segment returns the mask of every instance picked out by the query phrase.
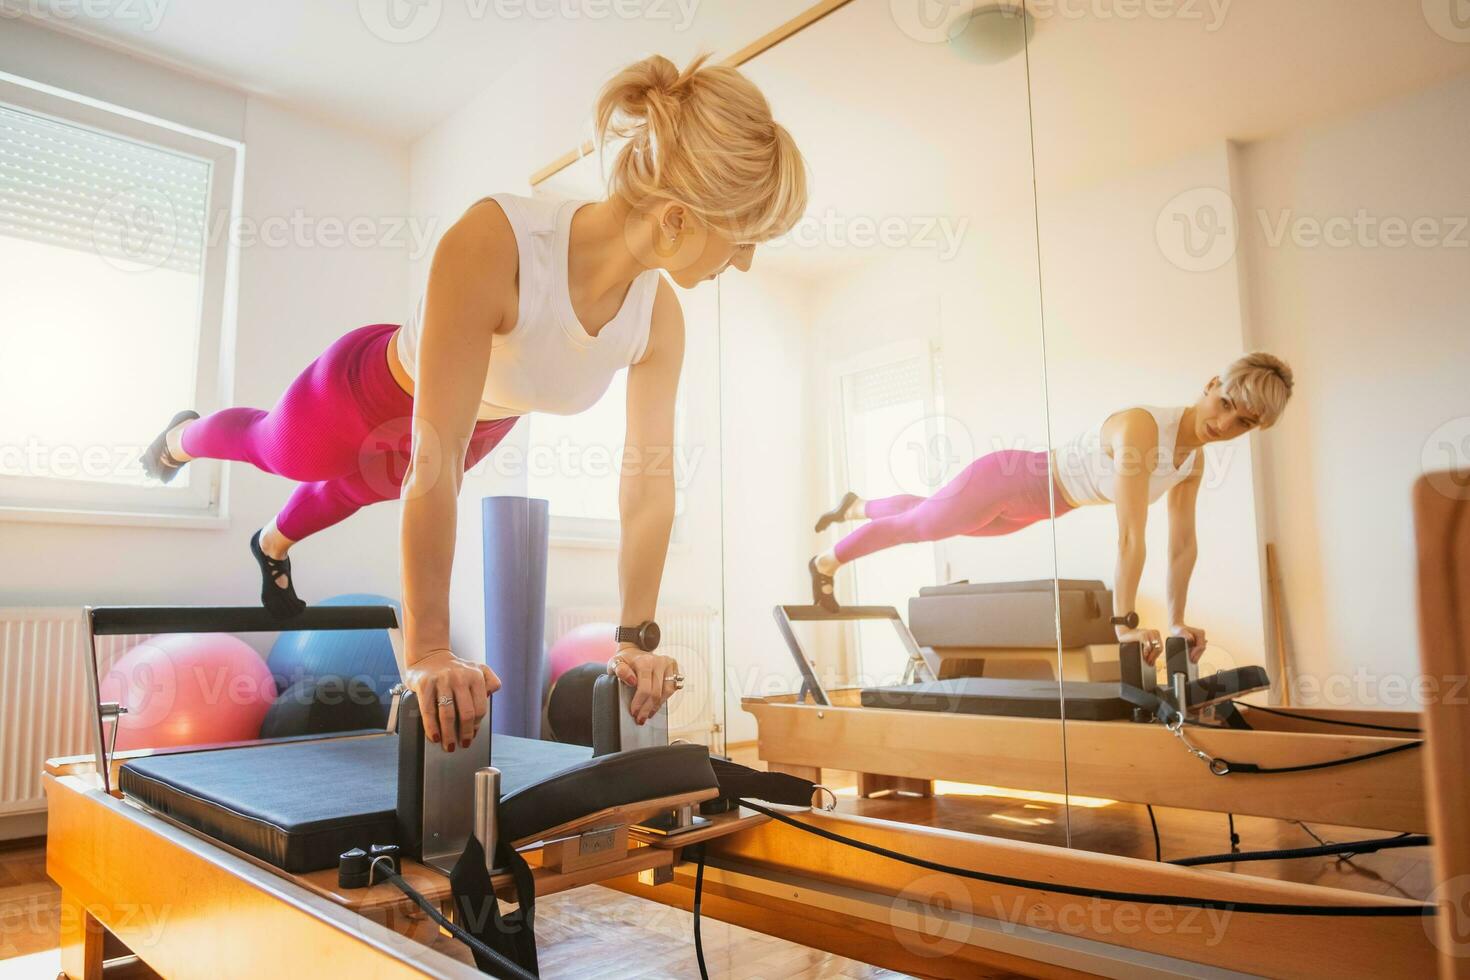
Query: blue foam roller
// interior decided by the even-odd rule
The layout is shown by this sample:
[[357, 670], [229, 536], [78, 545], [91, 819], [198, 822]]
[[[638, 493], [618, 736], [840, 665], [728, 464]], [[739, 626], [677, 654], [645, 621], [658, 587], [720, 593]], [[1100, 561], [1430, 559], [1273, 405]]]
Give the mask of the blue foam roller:
[[517, 496], [493, 496], [482, 498], [485, 637], [486, 662], [501, 680], [502, 687], [494, 697], [492, 732], [528, 738], [540, 737], [540, 700], [543, 687], [545, 598], [549, 529], [548, 501]]

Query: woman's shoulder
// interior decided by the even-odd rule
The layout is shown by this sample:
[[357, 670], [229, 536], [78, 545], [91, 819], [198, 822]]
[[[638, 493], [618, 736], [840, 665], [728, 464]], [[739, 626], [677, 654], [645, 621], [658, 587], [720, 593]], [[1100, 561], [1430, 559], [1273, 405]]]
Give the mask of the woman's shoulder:
[[1137, 405], [1118, 409], [1106, 418], [1100, 427], [1103, 441], [1110, 443], [1117, 440], [1136, 447], [1157, 443], [1163, 423], [1158, 409], [1151, 406]]
[[550, 233], [556, 230], [563, 208], [574, 204], [585, 203], [573, 198], [550, 195], [524, 195], [508, 193], [496, 193], [482, 198], [476, 202], [476, 206], [491, 202], [502, 210], [518, 231], [533, 233]]
[[430, 276], [449, 275], [485, 288], [500, 289], [514, 283], [520, 267], [520, 252], [516, 233], [508, 215], [498, 202], [485, 198], [472, 205], [442, 236], [436, 246]]

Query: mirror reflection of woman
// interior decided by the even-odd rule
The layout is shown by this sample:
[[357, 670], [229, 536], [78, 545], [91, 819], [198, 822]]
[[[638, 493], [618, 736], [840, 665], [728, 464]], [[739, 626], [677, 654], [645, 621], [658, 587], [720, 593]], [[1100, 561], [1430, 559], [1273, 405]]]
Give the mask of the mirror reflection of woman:
[[[1168, 496], [1169, 544], [1166, 586], [1170, 634], [1188, 639], [1191, 659], [1197, 661], [1207, 645], [1205, 630], [1186, 622], [1188, 584], [1197, 558], [1195, 506], [1205, 469], [1202, 447], [1273, 426], [1285, 409], [1293, 388], [1293, 374], [1287, 363], [1262, 351], [1239, 358], [1205, 385], [1199, 398], [1190, 406], [1170, 408], [1139, 406], [1118, 411], [1054, 451], [999, 450], [976, 460], [929, 498], [901, 495], [867, 501], [851, 491], [816, 523], [818, 533], [839, 521], [867, 521], [809, 563], [814, 604], [837, 611], [833, 577], [841, 566], [898, 544], [940, 540], [954, 536], [997, 536], [1011, 533], [1050, 516], [1053, 496], [1057, 518], [1081, 506], [1112, 505], [1117, 516], [1118, 546], [1113, 593], [1115, 618], [1133, 615], [1145, 557], [1145, 533], [1150, 504]], [[1154, 663], [1163, 649], [1161, 631], [1136, 624], [1116, 626], [1119, 641], [1140, 641], [1148, 663]]]
[[[251, 538], [250, 547], [261, 574], [262, 603], [283, 620], [301, 612], [288, 554], [294, 545], [378, 501], [403, 498], [400, 550], [404, 616], [404, 680], [424, 705], [425, 734], [449, 750], [472, 739], [500, 682], [488, 665], [459, 657], [450, 642], [449, 590], [462, 474], [493, 450], [523, 414], [577, 414], [596, 404], [618, 372], [628, 371], [626, 448], [630, 460], [666, 459], [673, 444], [675, 403], [685, 344], [682, 308], [666, 277], [685, 289], [751, 263], [756, 244], [786, 233], [806, 209], [806, 166], [789, 133], [773, 120], [765, 96], [737, 70], [696, 61], [682, 72], [666, 58], [653, 56], [624, 69], [603, 88], [596, 106], [598, 139], [627, 138], [613, 160], [607, 199], [588, 203], [499, 194], [476, 201], [438, 242], [419, 312], [405, 323], [362, 326], [341, 337], [297, 378], [271, 410], [232, 407], [203, 417], [180, 411], [143, 455], [144, 469], [165, 483], [195, 457], [241, 461], [299, 482], [283, 509]], [[621, 472], [619, 581], [623, 625], [653, 621], [676, 504], [673, 474], [667, 467], [631, 465]], [[630, 708], [641, 724], [677, 687], [677, 664], [669, 657], [623, 642], [608, 668], [637, 691]]]

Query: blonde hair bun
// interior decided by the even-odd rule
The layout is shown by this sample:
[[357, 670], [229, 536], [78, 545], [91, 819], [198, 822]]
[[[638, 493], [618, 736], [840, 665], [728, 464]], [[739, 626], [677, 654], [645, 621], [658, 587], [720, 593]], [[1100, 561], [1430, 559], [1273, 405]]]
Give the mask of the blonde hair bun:
[[706, 64], [710, 55], [698, 56], [682, 71], [662, 55], [654, 55], [624, 68], [605, 85], [597, 99], [595, 115], [597, 143], [601, 148], [611, 139], [626, 139], [609, 169], [609, 190], [635, 205], [658, 200], [675, 200], [690, 208], [702, 221], [722, 228], [737, 241], [762, 241], [784, 234], [802, 217], [807, 203], [806, 165], [789, 132], [773, 119], [767, 99], [753, 83], [733, 67]]

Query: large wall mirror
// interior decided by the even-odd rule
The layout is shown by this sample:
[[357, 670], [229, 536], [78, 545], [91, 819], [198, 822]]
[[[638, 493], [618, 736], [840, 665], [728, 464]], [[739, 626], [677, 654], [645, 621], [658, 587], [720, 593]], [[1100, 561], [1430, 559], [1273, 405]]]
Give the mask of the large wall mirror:
[[[719, 611], [707, 697], [694, 712], [734, 758], [821, 778], [850, 810], [933, 826], [1144, 857], [1213, 849], [1236, 833], [1257, 847], [1294, 846], [1349, 826], [1327, 802], [1300, 821], [1286, 803], [1233, 802], [1187, 778], [1201, 760], [1175, 741], [1159, 742], [1119, 696], [1120, 683], [1171, 690], [1166, 641], [1184, 645], [1191, 724], [1229, 726], [1231, 699], [1345, 719], [1364, 709], [1417, 710], [1426, 694], [1418, 678], [1408, 486], [1445, 445], [1464, 452], [1463, 378], [1470, 338], [1455, 318], [1467, 305], [1461, 195], [1470, 143], [1461, 117], [1470, 51], [1409, 3], [1169, 5], [1128, 15], [1064, 5], [925, 4], [854, 0], [833, 5], [742, 64], [806, 155], [812, 177], [809, 211], [795, 231], [757, 249], [752, 266], [684, 297], [691, 338], [683, 409], [703, 459], [689, 486], [689, 537], [671, 558], [665, 591]], [[542, 184], [547, 192], [595, 197], [603, 186], [590, 156]], [[1137, 667], [1113, 619], [1136, 613]], [[1427, 866], [1419, 853], [1372, 872], [1384, 878]], [[1321, 870], [1298, 865], [1271, 873], [1311, 877]], [[1125, 490], [1130, 462], [1147, 470]]]
[[[1257, 666], [1271, 682], [1248, 701], [1329, 711], [1421, 708], [1410, 487], [1418, 474], [1453, 462], [1431, 456], [1465, 437], [1464, 381], [1470, 350], [1464, 315], [1470, 293], [1464, 226], [1470, 135], [1464, 117], [1470, 49], [1416, 3], [1309, 2], [1169, 5], [1128, 18], [1036, 12], [1029, 46], [1049, 411], [1058, 446], [1101, 425], [1105, 444], [1128, 409], [1149, 409], [1160, 452], [1142, 544], [1147, 557], [1135, 604], [1143, 624], [1166, 635], [1184, 625], [1204, 634], [1199, 673]], [[1260, 818], [1269, 807], [1253, 787], [1236, 798], [1243, 818], [1179, 806], [1156, 811], [1163, 858], [1225, 850], [1237, 830], [1248, 848], [1310, 846], [1314, 837], [1373, 836], [1323, 822]], [[1060, 576], [1113, 581], [1125, 565], [1113, 507], [1083, 507], [1055, 521]], [[1412, 890], [1427, 881], [1423, 851], [1365, 860], [1363, 869], [1330, 862], [1286, 862], [1271, 874], [1346, 881], [1373, 891]], [[1073, 845], [1145, 857], [1156, 854], [1149, 817], [1135, 808], [1074, 809]], [[1068, 722], [1068, 759], [1073, 793], [1085, 793], [1108, 765], [1093, 731]], [[1187, 750], [1167, 745], [1167, 757], [1135, 761], [1134, 779], [1159, 774]], [[1241, 364], [1241, 356], [1258, 350], [1281, 360]]]

